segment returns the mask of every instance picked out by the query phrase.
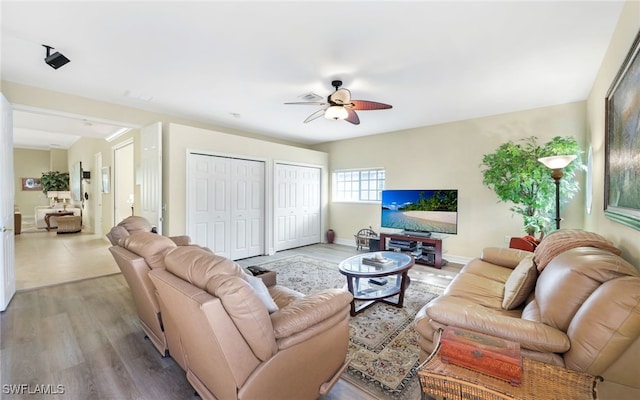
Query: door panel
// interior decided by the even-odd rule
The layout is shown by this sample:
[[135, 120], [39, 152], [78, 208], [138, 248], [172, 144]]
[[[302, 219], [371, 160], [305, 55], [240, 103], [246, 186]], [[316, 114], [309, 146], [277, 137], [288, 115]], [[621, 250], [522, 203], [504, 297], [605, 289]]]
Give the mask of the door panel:
[[197, 154], [189, 154], [188, 159], [189, 170], [188, 189], [187, 232], [195, 243], [208, 247], [216, 253], [234, 260], [264, 254], [264, 162]]
[[232, 259], [239, 259], [262, 254], [264, 209], [264, 163], [260, 162], [247, 160], [231, 159], [232, 170], [231, 181], [233, 188], [230, 201], [232, 226], [232, 237], [236, 238], [232, 251]]
[[13, 156], [13, 135], [12, 108], [4, 95], [0, 94], [0, 267], [1, 271], [0, 278], [0, 311], [5, 311], [16, 291], [15, 280], [14, 204], [15, 198]]
[[276, 164], [274, 172], [275, 180], [275, 197], [274, 201], [275, 207], [274, 213], [276, 222], [275, 227], [275, 247], [276, 251], [312, 244], [320, 242], [320, 195], [321, 173], [320, 168], [281, 164]]
[[146, 218], [153, 225], [157, 227], [158, 233], [162, 233], [163, 210], [162, 201], [162, 123], [158, 122], [141, 129], [140, 162], [140, 193], [141, 199], [139, 204], [140, 210], [140, 215]]

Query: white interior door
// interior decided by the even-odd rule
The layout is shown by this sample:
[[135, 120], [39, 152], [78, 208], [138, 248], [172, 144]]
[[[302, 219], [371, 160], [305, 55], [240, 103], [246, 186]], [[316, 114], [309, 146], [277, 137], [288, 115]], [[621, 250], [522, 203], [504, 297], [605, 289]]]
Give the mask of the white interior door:
[[264, 181], [265, 171], [264, 162], [192, 153], [188, 157], [187, 208], [187, 233], [194, 243], [207, 247], [216, 253], [234, 260], [264, 254]]
[[163, 209], [162, 188], [162, 124], [158, 122], [141, 129], [140, 164], [140, 182], [135, 182], [140, 184], [140, 201], [135, 201], [139, 206], [141, 215], [157, 227], [158, 233], [162, 234]]
[[103, 200], [102, 185], [98, 183], [101, 176], [102, 168], [102, 152], [94, 153], [94, 163], [93, 182], [97, 182], [92, 185], [93, 189], [93, 196], [95, 207], [93, 215], [94, 215], [94, 234], [98, 237], [104, 237], [103, 228]]
[[0, 94], [0, 241], [0, 268], [2, 272], [0, 276], [0, 311], [5, 311], [15, 293], [15, 259], [14, 226], [14, 203], [15, 193], [13, 159], [13, 134], [12, 111], [11, 107], [4, 95]]
[[121, 143], [114, 147], [114, 165], [112, 173], [113, 187], [112, 195], [114, 207], [114, 225], [125, 219], [133, 214], [133, 203], [128, 199], [132, 199], [135, 192], [134, 175], [135, 175], [134, 166], [134, 144], [133, 139]]
[[231, 197], [230, 201], [231, 213], [230, 219], [231, 225], [231, 259], [239, 259], [263, 254], [264, 232], [264, 163], [255, 161], [231, 159]]
[[274, 168], [275, 184], [275, 247], [277, 251], [321, 242], [320, 221], [320, 204], [321, 172], [320, 168], [277, 163]]
[[188, 160], [187, 233], [193, 242], [207, 247], [217, 254], [229, 257], [231, 252], [229, 247], [230, 239], [230, 215], [228, 185], [230, 178], [230, 172], [228, 159], [199, 154], [190, 154]]

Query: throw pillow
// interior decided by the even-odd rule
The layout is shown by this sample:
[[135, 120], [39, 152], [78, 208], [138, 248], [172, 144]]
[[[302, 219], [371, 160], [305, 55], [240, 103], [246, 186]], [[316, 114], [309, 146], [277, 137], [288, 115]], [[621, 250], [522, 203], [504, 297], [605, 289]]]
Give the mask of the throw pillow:
[[248, 274], [242, 276], [249, 284], [254, 290], [257, 295], [260, 299], [265, 305], [269, 313], [273, 313], [279, 309], [276, 303], [275, 303], [262, 279]]
[[505, 288], [502, 306], [504, 310], [511, 310], [521, 306], [533, 290], [537, 279], [537, 271], [532, 257], [527, 257], [520, 262], [512, 272], [505, 284]]

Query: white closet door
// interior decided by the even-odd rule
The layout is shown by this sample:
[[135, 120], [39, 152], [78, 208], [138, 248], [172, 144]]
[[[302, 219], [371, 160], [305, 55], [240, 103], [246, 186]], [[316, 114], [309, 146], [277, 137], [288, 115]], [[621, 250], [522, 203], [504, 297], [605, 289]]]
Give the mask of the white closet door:
[[207, 247], [217, 254], [228, 257], [230, 253], [229, 245], [230, 241], [230, 224], [230, 214], [227, 189], [230, 178], [229, 161], [218, 157], [196, 154], [190, 154], [188, 164], [189, 188], [187, 222], [187, 233], [194, 243]]
[[253, 161], [234, 159], [231, 162], [231, 198], [230, 202], [231, 212], [231, 234], [232, 240], [231, 259], [245, 258], [262, 254], [264, 238], [263, 212], [264, 206], [264, 163]]
[[162, 204], [162, 124], [158, 122], [141, 129], [140, 162], [140, 201], [136, 200], [140, 208], [140, 215], [147, 219], [152, 225], [156, 226], [159, 234], [162, 234], [163, 209]]
[[301, 222], [300, 237], [301, 245], [307, 245], [317, 243], [321, 241], [320, 224], [320, 180], [321, 176], [319, 168], [300, 168], [300, 182], [299, 187], [301, 191], [300, 198], [300, 202], [298, 209], [301, 216]]
[[234, 260], [264, 254], [264, 163], [262, 162], [198, 154], [190, 154], [188, 158], [188, 188], [187, 233], [194, 243], [208, 247], [217, 254]]
[[275, 181], [274, 217], [275, 221], [275, 249], [278, 251], [320, 242], [320, 182], [321, 174], [319, 168], [280, 164], [275, 165], [274, 171]]

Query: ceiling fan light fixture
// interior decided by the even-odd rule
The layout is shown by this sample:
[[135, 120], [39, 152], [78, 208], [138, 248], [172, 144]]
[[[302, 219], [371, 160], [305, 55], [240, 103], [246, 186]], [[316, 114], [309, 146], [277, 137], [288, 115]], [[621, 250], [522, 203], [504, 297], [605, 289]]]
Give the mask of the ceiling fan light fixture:
[[324, 114], [325, 118], [335, 120], [343, 120], [347, 118], [348, 116], [348, 111], [342, 106], [332, 106], [328, 108], [327, 108]]

